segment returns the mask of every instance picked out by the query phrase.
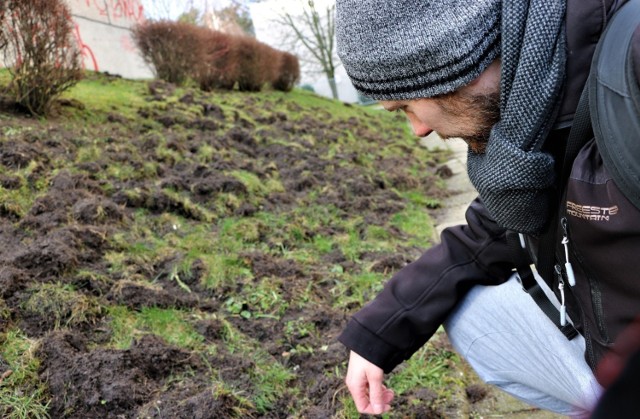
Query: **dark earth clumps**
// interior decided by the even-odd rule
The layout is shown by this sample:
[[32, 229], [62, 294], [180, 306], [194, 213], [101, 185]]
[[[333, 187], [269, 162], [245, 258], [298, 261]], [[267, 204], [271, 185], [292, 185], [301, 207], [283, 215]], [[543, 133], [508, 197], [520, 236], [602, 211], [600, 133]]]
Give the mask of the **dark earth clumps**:
[[[307, 262], [287, 256], [286, 249], [296, 248], [291, 236], [306, 243], [341, 235], [366, 236], [369, 226], [388, 226], [391, 217], [409, 204], [400, 195], [411, 188], [435, 199], [444, 196], [436, 180], [449, 175], [445, 168], [436, 174], [436, 163], [414, 161], [410, 149], [399, 146], [381, 157], [370, 158], [371, 150], [392, 147], [394, 137], [405, 135], [403, 131], [385, 132], [373, 117], [338, 119], [317, 107], [306, 112], [296, 103], [262, 102], [250, 95], [236, 112], [198, 91], [181, 92], [163, 82], [149, 84], [146, 104], [131, 117], [110, 110], [103, 124], [72, 126], [63, 119], [40, 122], [14, 114], [1, 118], [0, 185], [6, 197], [28, 189], [32, 202], [0, 201], [0, 333], [17, 327], [29, 339], [38, 339], [39, 377], [45, 384], [52, 418], [173, 418], [284, 417], [327, 418], [337, 413], [348, 394], [341, 377], [348, 354], [336, 339], [356, 304], [340, 308], [330, 268], [356, 273], [363, 271], [389, 275], [406, 265], [425, 249], [409, 246], [395, 252], [370, 252], [348, 257], [335, 246], [325, 250], [321, 258]], [[238, 255], [246, 276], [213, 288], [202, 282], [212, 269], [211, 261], [189, 261], [177, 241], [172, 253], [149, 259], [144, 253], [113, 259], [132, 236], [136, 218], [145, 213], [155, 236], [180, 235], [180, 227], [162, 222], [164, 215], [180, 216], [188, 224], [206, 223], [216, 235], [227, 217], [250, 219], [263, 213], [285, 214], [314, 205], [345, 217], [359, 216], [352, 229], [308, 221], [273, 228], [263, 220], [231, 232], [255, 247]], [[113, 312], [120, 308], [143, 314], [145, 310], [180, 309], [202, 343], [217, 350], [204, 353], [172, 344], [141, 326], [128, 348], [114, 346]], [[230, 333], [241, 333], [270, 359], [292, 372], [288, 388], [302, 390], [257, 404], [260, 359], [229, 347]], [[394, 406], [397, 417], [443, 418], [448, 409], [431, 392], [397, 396]], [[282, 298], [270, 316], [257, 316], [263, 300], [232, 300], [264, 285], [267, 280]], [[466, 394], [472, 403], [484, 397], [483, 388], [469, 387]], [[347, 132], [359, 141], [359, 151], [342, 146]], [[408, 162], [422, 168], [419, 175], [400, 167]], [[304, 305], [293, 305], [303, 294], [308, 299]], [[0, 375], [9, 365], [0, 357]], [[254, 187], [255, 180], [275, 188]], [[83, 108], [65, 106], [62, 113]], [[391, 234], [404, 237], [402, 231], [391, 229]], [[420, 400], [418, 410], [408, 400]], [[50, 294], [61, 300], [53, 305]]]

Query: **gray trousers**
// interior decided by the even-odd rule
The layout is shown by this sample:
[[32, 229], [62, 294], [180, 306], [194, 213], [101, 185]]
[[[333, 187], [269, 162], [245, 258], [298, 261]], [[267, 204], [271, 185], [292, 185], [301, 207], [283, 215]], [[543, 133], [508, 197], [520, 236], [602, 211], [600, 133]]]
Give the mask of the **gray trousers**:
[[445, 329], [454, 347], [471, 365], [483, 381], [496, 386], [530, 405], [572, 417], [586, 417], [598, 400], [602, 390], [584, 359], [585, 342], [581, 335], [569, 341], [541, 311], [530, 296], [525, 292], [514, 277], [500, 286], [476, 286], [445, 322]]

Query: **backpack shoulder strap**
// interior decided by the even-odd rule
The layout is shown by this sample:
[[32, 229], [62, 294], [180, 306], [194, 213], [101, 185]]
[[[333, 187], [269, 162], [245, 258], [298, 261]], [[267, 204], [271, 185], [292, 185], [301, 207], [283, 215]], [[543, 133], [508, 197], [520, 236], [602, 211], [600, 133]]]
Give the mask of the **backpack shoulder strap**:
[[613, 17], [606, 29], [597, 47], [594, 55], [589, 83], [589, 105], [594, 133], [599, 150], [605, 165], [611, 174], [617, 185], [624, 194], [636, 207], [640, 209], [640, 89], [634, 72], [631, 46], [634, 32], [640, 23], [640, 0], [629, 0]]

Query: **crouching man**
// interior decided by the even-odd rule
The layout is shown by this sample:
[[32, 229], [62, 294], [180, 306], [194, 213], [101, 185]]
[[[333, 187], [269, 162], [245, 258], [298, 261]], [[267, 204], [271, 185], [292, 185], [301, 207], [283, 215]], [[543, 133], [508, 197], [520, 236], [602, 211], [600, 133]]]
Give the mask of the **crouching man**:
[[[583, 416], [591, 412], [603, 390], [592, 372], [621, 332], [640, 311], [640, 282], [633, 268], [640, 251], [640, 210], [627, 200], [602, 162], [597, 145], [591, 140], [578, 151], [567, 183], [561, 176], [565, 145], [598, 39], [611, 16], [626, 4], [622, 1], [568, 0], [533, 0], [502, 2], [498, 0], [337, 0], [336, 28], [338, 53], [357, 91], [380, 102], [388, 111], [404, 111], [416, 135], [424, 136], [435, 130], [443, 138], [460, 137], [469, 144], [468, 173], [480, 196], [466, 210], [467, 224], [444, 230], [440, 243], [427, 251], [420, 259], [400, 270], [386, 285], [381, 293], [352, 317], [339, 340], [351, 350], [346, 382], [359, 412], [377, 414], [389, 411], [394, 392], [383, 385], [384, 376], [421, 347], [443, 323], [454, 348], [473, 366], [482, 379], [535, 406], [570, 416]], [[512, 243], [506, 237], [512, 231], [533, 262], [543, 264], [545, 243], [541, 237], [551, 237], [556, 274], [544, 278], [557, 313], [562, 312], [562, 328], [555, 324], [523, 290], [516, 274]], [[632, 41], [636, 79], [640, 70], [640, 36]], [[607, 217], [587, 217], [585, 208], [608, 208]]]

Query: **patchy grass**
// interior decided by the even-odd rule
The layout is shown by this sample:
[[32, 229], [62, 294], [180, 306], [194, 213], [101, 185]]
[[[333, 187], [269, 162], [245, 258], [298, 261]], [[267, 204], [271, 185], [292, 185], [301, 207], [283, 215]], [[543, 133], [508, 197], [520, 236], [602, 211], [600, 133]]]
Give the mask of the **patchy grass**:
[[105, 77], [97, 73], [87, 72], [84, 80], [73, 87], [62, 95], [62, 99], [72, 99], [82, 106], [70, 115], [96, 123], [104, 123], [112, 112], [116, 111], [128, 118], [135, 118], [137, 109], [145, 104], [143, 97], [147, 87], [142, 83], [116, 77]]
[[28, 290], [29, 296], [23, 305], [24, 310], [28, 313], [41, 317], [47, 322], [53, 322], [53, 328], [58, 329], [61, 327], [71, 327], [80, 325], [91, 321], [100, 315], [102, 307], [97, 299], [77, 292], [71, 284], [58, 284], [40, 283]]
[[121, 306], [114, 306], [109, 309], [109, 320], [113, 332], [110, 344], [113, 348], [128, 349], [131, 345], [134, 339], [138, 338], [144, 334], [150, 333], [161, 337], [168, 342], [182, 348], [197, 350], [203, 350], [203, 337], [195, 331], [189, 320], [190, 314], [179, 310], [163, 309], [152, 307], [144, 308], [140, 311], [133, 311]]
[[28, 338], [19, 329], [11, 329], [0, 335], [0, 355], [3, 361], [3, 372], [0, 376], [0, 413], [3, 418], [37, 418], [48, 418], [46, 386], [38, 377], [39, 361], [33, 354], [38, 341]]
[[[254, 93], [212, 92], [92, 74], [66, 94], [54, 119], [47, 121], [22, 117], [6, 110], [0, 113], [0, 255], [3, 292], [0, 307], [0, 372], [13, 371], [0, 382], [0, 417], [102, 417], [106, 415], [184, 417], [359, 417], [342, 384], [348, 352], [334, 340], [350, 314], [375, 296], [389, 277], [433, 243], [433, 223], [429, 214], [445, 195], [435, 171], [447, 154], [420, 148], [403, 118], [372, 107], [364, 108], [322, 98], [306, 91]], [[428, 345], [389, 379], [399, 398], [392, 417], [411, 417], [420, 398], [411, 389], [428, 386], [438, 392], [430, 402], [434, 415], [449, 416], [454, 390], [467, 384], [459, 376], [456, 357], [446, 348]], [[38, 360], [32, 349], [40, 344], [44, 348]]]

